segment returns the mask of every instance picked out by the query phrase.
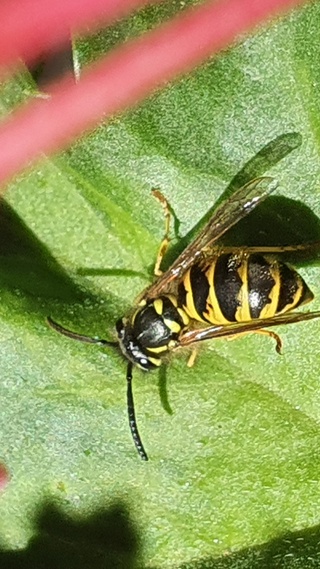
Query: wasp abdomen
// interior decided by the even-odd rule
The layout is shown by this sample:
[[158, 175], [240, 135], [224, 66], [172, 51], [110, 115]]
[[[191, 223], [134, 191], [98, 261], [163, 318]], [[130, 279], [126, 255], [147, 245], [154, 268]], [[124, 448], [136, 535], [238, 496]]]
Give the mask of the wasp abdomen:
[[225, 254], [217, 255], [208, 262], [203, 261], [193, 265], [185, 274], [179, 286], [179, 302], [190, 317], [199, 321], [225, 325], [235, 322], [244, 322], [261, 318], [270, 318], [293, 309], [304, 303], [309, 302], [314, 296], [300, 275], [288, 265], [266, 255], [258, 254], [246, 254], [244, 250], [243, 254]]

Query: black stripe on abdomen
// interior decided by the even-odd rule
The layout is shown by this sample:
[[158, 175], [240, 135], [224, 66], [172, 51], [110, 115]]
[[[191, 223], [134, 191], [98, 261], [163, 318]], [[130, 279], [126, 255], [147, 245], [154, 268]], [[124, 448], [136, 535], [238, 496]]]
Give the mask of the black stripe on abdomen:
[[236, 321], [236, 312], [239, 306], [239, 294], [243, 283], [239, 275], [238, 270], [241, 264], [241, 261], [238, 256], [230, 254], [222, 254], [216, 261], [214, 273], [214, 280], [213, 284], [217, 300], [221, 311], [224, 317], [230, 322]]
[[199, 316], [205, 320], [208, 319], [203, 315], [207, 310], [207, 303], [209, 292], [210, 286], [207, 278], [205, 274], [199, 265], [196, 264], [191, 267], [190, 272], [190, 283], [193, 297], [193, 301], [195, 309]]
[[283, 263], [279, 263], [280, 283], [279, 302], [278, 300], [277, 313], [281, 312], [288, 305], [292, 305], [299, 287], [299, 282], [297, 278], [298, 276], [295, 270], [291, 269], [290, 267]]
[[276, 283], [271, 271], [271, 262], [262, 255], [256, 255], [254, 254], [249, 256], [248, 261], [248, 290], [250, 315], [252, 319], [256, 319], [260, 317], [261, 312], [271, 301], [270, 295], [273, 288]]

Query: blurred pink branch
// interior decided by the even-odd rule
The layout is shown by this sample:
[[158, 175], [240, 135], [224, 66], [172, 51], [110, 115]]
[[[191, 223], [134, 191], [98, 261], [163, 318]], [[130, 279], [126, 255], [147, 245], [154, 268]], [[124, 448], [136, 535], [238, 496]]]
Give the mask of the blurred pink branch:
[[70, 30], [74, 33], [86, 33], [111, 22], [115, 19], [125, 15], [134, 9], [146, 4], [148, 0], [23, 0], [7, 1], [2, 0], [0, 7], [1, 32], [0, 37], [0, 69], [5, 66], [17, 64], [17, 60], [21, 58], [25, 63], [32, 63], [42, 54], [56, 47], [70, 39]]
[[0, 464], [0, 491], [3, 491], [4, 489], [7, 485], [10, 479], [10, 475], [8, 470], [6, 466], [2, 461]]
[[10, 116], [0, 127], [0, 181], [4, 181], [43, 153], [54, 152], [70, 143], [72, 139], [95, 125], [98, 121], [121, 111], [131, 105], [137, 104], [165, 82], [190, 69], [233, 42], [238, 35], [248, 31], [267, 18], [300, 3], [301, 0], [212, 0], [194, 8], [190, 8], [175, 18], [141, 37], [119, 47], [84, 72], [80, 82], [76, 84], [68, 78], [60, 82], [51, 92], [51, 98], [33, 100]]

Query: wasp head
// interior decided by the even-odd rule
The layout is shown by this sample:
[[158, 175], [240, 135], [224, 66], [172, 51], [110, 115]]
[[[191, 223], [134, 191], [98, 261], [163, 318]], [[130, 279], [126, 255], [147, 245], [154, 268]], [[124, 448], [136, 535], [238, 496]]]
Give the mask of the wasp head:
[[167, 295], [144, 303], [138, 307], [131, 317], [121, 319], [117, 322], [116, 326], [119, 344], [122, 352], [128, 360], [145, 370], [149, 370], [158, 367], [161, 363], [161, 358], [168, 350], [172, 349], [176, 346], [180, 331], [185, 326], [180, 314], [173, 299]]

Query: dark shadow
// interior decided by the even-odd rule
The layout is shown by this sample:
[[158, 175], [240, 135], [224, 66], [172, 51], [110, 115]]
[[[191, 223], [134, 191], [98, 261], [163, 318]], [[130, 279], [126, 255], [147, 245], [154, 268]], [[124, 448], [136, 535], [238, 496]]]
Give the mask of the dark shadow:
[[[320, 241], [320, 221], [310, 209], [302, 203], [282, 196], [271, 196], [225, 234], [220, 242], [226, 245], [238, 247], [244, 246], [259, 247], [282, 246], [316, 242]], [[291, 152], [301, 145], [301, 135], [297, 133], [285, 133], [270, 142], [264, 147], [251, 159], [245, 165], [235, 176], [218, 200], [195, 226], [177, 243], [173, 245], [165, 259], [165, 268], [171, 265], [173, 261], [197, 235], [212, 216], [217, 206], [233, 195], [235, 191], [253, 179], [263, 175]], [[311, 246], [308, 250], [290, 255], [286, 254], [284, 258], [298, 262], [309, 262], [317, 258], [318, 250]]]
[[[280, 196], [271, 196], [263, 203], [251, 213], [243, 219], [226, 234], [223, 239], [223, 244], [238, 246], [255, 246], [259, 247], [268, 246], [279, 246], [307, 244], [311, 244], [319, 242], [320, 238], [320, 221], [310, 208], [301, 202]], [[317, 252], [312, 247], [304, 252], [295, 253], [294, 256], [305, 258], [313, 258]]]
[[256, 178], [262, 176], [294, 150], [300, 146], [302, 142], [302, 136], [298, 133], [284, 133], [266, 144], [255, 156], [251, 158], [233, 178], [219, 198], [210, 208], [203, 217], [190, 231], [183, 239], [188, 239], [187, 244], [193, 239], [212, 216], [217, 206], [229, 198], [236, 191], [247, 183]]
[[41, 59], [32, 67], [28, 69], [32, 77], [40, 91], [46, 91], [50, 89], [50, 84], [61, 79], [65, 74], [74, 74], [73, 53], [73, 48], [71, 38], [71, 36], [69, 41], [65, 41], [64, 45], [54, 50], [49, 51], [42, 55]]
[[264, 544], [255, 547], [243, 549], [235, 553], [226, 552], [226, 554], [218, 558], [205, 558], [190, 564], [180, 566], [179, 569], [289, 569], [316, 569], [320, 568], [320, 552], [319, 548], [320, 538], [320, 525], [296, 532], [289, 532]]
[[[260, 206], [239, 222], [227, 232], [219, 243], [227, 246], [242, 247], [278, 247], [306, 244], [306, 250], [292, 253], [282, 253], [283, 260], [299, 264], [315, 262], [316, 264], [320, 262], [320, 221], [310, 208], [301, 202], [280, 196], [270, 196]], [[188, 235], [171, 248], [165, 260], [166, 269], [186, 246]]]
[[139, 545], [138, 533], [130, 517], [128, 508], [122, 502], [108, 508], [104, 508], [87, 518], [79, 515], [71, 517], [67, 515], [53, 503], [48, 503], [40, 511], [35, 520], [34, 536], [25, 549], [18, 551], [0, 551], [0, 567], [6, 569], [135, 569], [137, 565], [137, 559], [139, 551]]
[[165, 412], [166, 412], [170, 415], [173, 415], [173, 411], [170, 404], [168, 396], [167, 383], [167, 365], [163, 364], [159, 369], [158, 382], [159, 394], [161, 402], [161, 404]]
[[[141, 569], [145, 566], [141, 561], [141, 552], [143, 541], [131, 517], [128, 507], [123, 503], [119, 502], [107, 508], [102, 508], [90, 516], [86, 517], [79, 515], [66, 515], [63, 510], [52, 502], [48, 502], [40, 509], [34, 520], [34, 535], [27, 547], [21, 550], [8, 551], [0, 548], [0, 567], [7, 569]], [[291, 569], [320, 568], [320, 525], [303, 530], [286, 533], [263, 544], [242, 549], [236, 552], [226, 552], [218, 557], [207, 557], [180, 565], [177, 569]], [[155, 566], [151, 569], [160, 569]]]
[[[127, 307], [116, 295], [108, 295], [102, 298], [91, 291], [84, 278], [73, 280], [54, 258], [47, 249], [26, 225], [19, 216], [4, 200], [0, 200], [0, 290], [9, 290], [13, 294], [19, 295], [23, 318], [34, 321], [35, 326], [39, 325], [45, 327], [45, 319], [49, 315], [58, 320], [66, 327], [77, 328], [75, 322], [82, 320], [84, 311], [86, 312], [86, 329], [81, 332], [90, 335], [108, 336], [117, 318], [126, 311]], [[70, 320], [70, 307], [73, 318]]]
[[0, 287], [7, 287], [11, 289], [18, 289], [24, 291], [30, 295], [65, 300], [79, 300], [83, 298], [84, 294], [52, 256], [49, 251], [39, 240], [19, 216], [4, 200], [0, 200]]
[[293, 132], [291, 133], [285, 133], [268, 142], [254, 157], [252, 157], [234, 177], [229, 184], [225, 191], [220, 198], [222, 201], [231, 195], [238, 189], [258, 177], [262, 176], [294, 150], [300, 147], [302, 143], [302, 137], [300, 133]]

